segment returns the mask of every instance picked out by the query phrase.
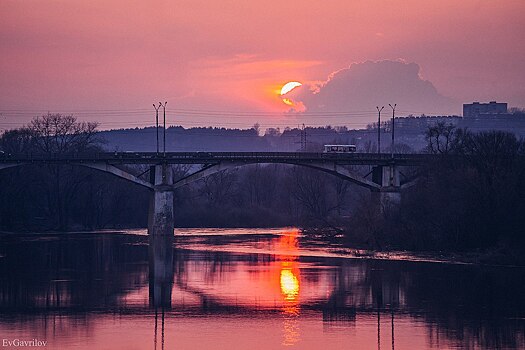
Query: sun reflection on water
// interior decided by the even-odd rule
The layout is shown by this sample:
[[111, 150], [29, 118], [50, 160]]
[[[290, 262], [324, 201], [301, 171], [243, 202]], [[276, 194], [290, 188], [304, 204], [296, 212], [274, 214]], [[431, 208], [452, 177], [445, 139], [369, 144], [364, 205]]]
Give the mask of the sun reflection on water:
[[299, 325], [300, 305], [299, 301], [300, 289], [300, 272], [298, 260], [298, 239], [299, 233], [296, 229], [285, 233], [277, 242], [278, 250], [286, 254], [282, 256], [280, 272], [280, 287], [283, 298], [283, 306], [282, 310], [283, 320], [283, 346], [294, 346], [300, 339], [300, 330]]
[[297, 277], [292, 273], [291, 269], [283, 268], [280, 273], [280, 281], [281, 291], [284, 296], [286, 301], [292, 301], [296, 299], [298, 295], [299, 291], [299, 281]]

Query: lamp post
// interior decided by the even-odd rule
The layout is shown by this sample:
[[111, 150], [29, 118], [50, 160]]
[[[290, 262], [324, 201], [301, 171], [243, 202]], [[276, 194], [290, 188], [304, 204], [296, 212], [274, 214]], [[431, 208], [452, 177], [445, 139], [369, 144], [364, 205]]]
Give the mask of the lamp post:
[[394, 104], [393, 107], [390, 103], [389, 105], [392, 110], [392, 127], [391, 125], [392, 133], [392, 144], [391, 146], [392, 158], [394, 158], [395, 133], [395, 127], [394, 123], [395, 119], [395, 109], [397, 104]]
[[381, 140], [380, 136], [381, 124], [380, 125], [381, 121], [380, 116], [381, 116], [381, 112], [384, 108], [384, 106], [383, 105], [380, 109], [377, 105], [376, 108], [378, 111], [378, 154], [382, 153], [381, 152]]
[[163, 102], [165, 103], [163, 105], [160, 101], [159, 103], [159, 108], [162, 107], [163, 107], [163, 147], [163, 152], [164, 158], [166, 155], [166, 108], [167, 102]]
[[160, 102], [158, 108], [154, 103], [153, 106], [156, 112], [156, 152], [158, 156], [159, 150], [159, 139], [158, 126], [159, 128], [158, 121], [158, 112], [160, 108]]

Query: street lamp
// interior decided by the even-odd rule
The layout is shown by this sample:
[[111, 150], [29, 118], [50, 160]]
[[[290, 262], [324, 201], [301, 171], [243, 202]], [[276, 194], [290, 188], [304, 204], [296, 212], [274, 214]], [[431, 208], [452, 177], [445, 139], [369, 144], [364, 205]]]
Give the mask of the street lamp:
[[153, 106], [156, 112], [156, 152], [158, 156], [159, 150], [159, 139], [158, 126], [159, 128], [158, 121], [158, 112], [160, 108], [160, 102], [158, 108], [154, 103]]
[[383, 105], [380, 109], [377, 105], [376, 108], [378, 111], [378, 154], [382, 153], [381, 152], [381, 143], [380, 132], [381, 128], [380, 126], [381, 121], [380, 116], [381, 116], [381, 112], [384, 108], [384, 106]]
[[394, 126], [395, 114], [395, 109], [397, 104], [394, 104], [393, 107], [390, 103], [389, 105], [392, 110], [392, 124], [391, 128], [392, 130], [392, 144], [391, 146], [392, 158], [394, 158], [394, 144], [395, 136], [394, 132], [395, 130]]
[[163, 136], [163, 150], [164, 158], [166, 155], [166, 108], [167, 102], [164, 102], [164, 106], [160, 101], [159, 104], [159, 108], [162, 107], [163, 107], [163, 125], [164, 129]]

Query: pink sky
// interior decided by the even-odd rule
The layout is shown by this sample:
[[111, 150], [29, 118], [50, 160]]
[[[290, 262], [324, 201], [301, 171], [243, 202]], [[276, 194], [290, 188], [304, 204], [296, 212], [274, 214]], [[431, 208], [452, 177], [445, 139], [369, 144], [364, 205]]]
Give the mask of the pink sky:
[[[265, 126], [297, 125], [303, 117], [299, 115], [280, 115], [287, 111], [277, 92], [286, 81], [296, 80], [307, 84], [324, 83], [332, 73], [349, 67], [354, 63], [389, 60], [418, 64], [420, 79], [429, 81], [437, 91], [435, 101], [443, 97], [450, 98], [456, 108], [413, 105], [405, 101], [400, 110], [427, 113], [460, 113], [463, 102], [498, 100], [508, 102], [512, 106], [525, 107], [525, 3], [521, 0], [467, 0], [459, 2], [455, 0], [423, 1], [419, 0], [363, 1], [275, 1], [271, 0], [227, 1], [80, 1], [2, 0], [0, 4], [0, 112], [0, 128], [5, 129], [24, 123], [41, 111], [74, 112], [82, 118], [101, 122], [103, 128], [149, 125], [154, 116], [152, 102], [168, 101], [168, 123], [188, 126], [215, 125], [246, 127], [258, 122]], [[375, 104], [365, 110], [338, 103], [337, 97], [331, 96], [326, 111], [348, 112], [356, 118], [349, 126], [374, 120]], [[317, 124], [345, 124], [346, 120], [324, 120], [320, 111], [307, 118]], [[393, 103], [387, 89], [374, 98], [381, 104]], [[348, 82], [351, 86], [367, 85], [368, 80], [365, 74], [357, 81]], [[227, 117], [215, 112], [205, 114], [209, 111], [228, 111]], [[200, 112], [184, 113], [180, 109], [192, 109]]]

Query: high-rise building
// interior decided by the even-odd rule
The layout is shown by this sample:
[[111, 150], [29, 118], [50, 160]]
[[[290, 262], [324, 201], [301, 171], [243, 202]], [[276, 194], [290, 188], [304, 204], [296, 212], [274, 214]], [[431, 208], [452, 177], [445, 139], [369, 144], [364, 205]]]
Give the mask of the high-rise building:
[[463, 117], [469, 118], [470, 117], [478, 117], [484, 114], [503, 114], [507, 113], [507, 103], [499, 103], [495, 101], [492, 101], [488, 103], [484, 103], [474, 102], [471, 104], [463, 104]]

